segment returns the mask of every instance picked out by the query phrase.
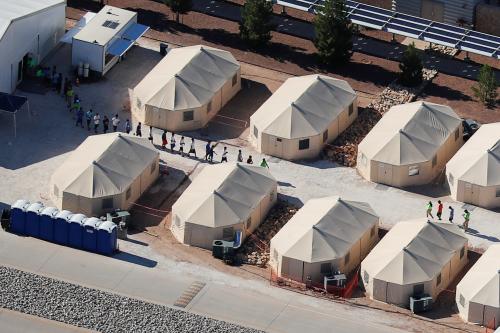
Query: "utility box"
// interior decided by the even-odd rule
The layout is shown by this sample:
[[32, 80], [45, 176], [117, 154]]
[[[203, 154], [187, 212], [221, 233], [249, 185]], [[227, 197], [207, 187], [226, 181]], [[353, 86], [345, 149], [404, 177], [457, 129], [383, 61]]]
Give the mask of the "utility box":
[[428, 295], [424, 294], [421, 296], [411, 296], [410, 299], [410, 310], [414, 313], [418, 313], [428, 311], [432, 309], [433, 298]]

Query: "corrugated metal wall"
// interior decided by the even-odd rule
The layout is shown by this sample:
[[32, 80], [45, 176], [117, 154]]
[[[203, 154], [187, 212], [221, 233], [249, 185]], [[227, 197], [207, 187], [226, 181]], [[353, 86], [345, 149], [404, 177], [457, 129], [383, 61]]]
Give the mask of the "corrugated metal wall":
[[[444, 15], [443, 22], [449, 24], [458, 25], [458, 21], [461, 19], [465, 20], [466, 24], [473, 26], [475, 6], [481, 1], [479, 0], [451, 0], [449, 1], [441, 1], [444, 5]], [[392, 9], [396, 11], [412, 15], [421, 16], [422, 0], [392, 0]]]

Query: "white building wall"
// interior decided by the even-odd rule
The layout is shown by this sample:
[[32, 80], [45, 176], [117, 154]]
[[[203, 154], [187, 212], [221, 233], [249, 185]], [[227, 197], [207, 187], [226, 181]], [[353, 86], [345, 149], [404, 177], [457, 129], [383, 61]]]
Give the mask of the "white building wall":
[[3, 92], [11, 93], [15, 90], [18, 79], [18, 64], [27, 53], [32, 53], [38, 64], [44, 59], [57, 44], [59, 40], [64, 34], [65, 20], [65, 2], [61, 4], [19, 19], [12, 22], [0, 42], [0, 91]]
[[104, 68], [104, 50], [103, 46], [82, 41], [81, 40], [73, 39], [72, 48], [72, 65], [77, 67], [80, 62], [84, 64], [88, 63], [92, 71], [102, 72]]

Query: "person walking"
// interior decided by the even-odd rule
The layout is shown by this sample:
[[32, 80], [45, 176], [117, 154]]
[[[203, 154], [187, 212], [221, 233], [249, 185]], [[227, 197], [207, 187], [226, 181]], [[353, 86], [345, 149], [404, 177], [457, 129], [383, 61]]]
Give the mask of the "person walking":
[[227, 158], [228, 154], [227, 147], [224, 147], [224, 148], [221, 158], [221, 163], [226, 162], [227, 164], [228, 160]]
[[168, 144], [167, 137], [167, 132], [168, 131], [164, 130], [161, 137], [162, 139], [162, 149], [165, 150], [166, 150], [166, 145]]
[[148, 140], [152, 143], [150, 144], [154, 144], [153, 141], [153, 131], [152, 133], [153, 129], [151, 125], [149, 128], [149, 133]]
[[82, 109], [80, 107], [77, 111], [77, 118], [76, 123], [75, 127], [76, 126], [80, 125], [82, 129], [83, 127], [84, 129], [83, 123], [83, 119], [84, 113]]
[[113, 117], [111, 121], [112, 123], [113, 128], [113, 132], [116, 132], [119, 124], [120, 122], [120, 120], [118, 114], [114, 114], [116, 115]]
[[431, 218], [435, 218], [434, 217], [432, 214], [432, 208], [433, 206], [431, 201], [429, 201], [427, 205], [426, 217], [428, 218], [430, 216]]
[[464, 221], [462, 226], [465, 232], [469, 231], [468, 230], [468, 227], [470, 219], [470, 213], [466, 208], [464, 211], [463, 218], [464, 216]]
[[209, 162], [212, 163], [213, 163], [213, 160], [214, 154], [217, 155], [217, 153], [215, 153], [215, 149], [216, 145], [215, 144], [210, 147], [209, 158]]
[[86, 113], [86, 122], [88, 131], [90, 131], [90, 127], [92, 120], [93, 116], [93, 112], [92, 109], [89, 109]]
[[174, 153], [174, 150], [176, 145], [176, 141], [174, 132], [172, 132], [171, 139], [170, 143], [171, 153]]
[[109, 118], [105, 115], [104, 114], [103, 123], [103, 133], [106, 134], [109, 129]]
[[243, 162], [243, 158], [241, 149], [238, 151], [237, 162], [241, 162], [239, 163]]
[[136, 130], [135, 135], [139, 137], [142, 137], [142, 126], [141, 122], [139, 122], [136, 128]]
[[440, 221], [442, 220], [441, 215], [442, 217], [443, 205], [442, 203], [439, 199], [438, 201], [437, 216]]
[[449, 211], [449, 222], [452, 223], [453, 223], [454, 215], [454, 208], [451, 206], [448, 207]]
[[184, 136], [181, 136], [180, 143], [179, 152], [181, 153], [181, 157], [184, 157], [184, 152], [185, 140]]
[[261, 167], [265, 167], [269, 169], [269, 166], [265, 158], [263, 158], [260, 165]]
[[68, 87], [66, 93], [66, 100], [68, 108], [71, 108], [71, 105], [73, 100], [74, 92], [72, 87], [71, 84], [68, 84]]
[[98, 132], [98, 128], [100, 124], [100, 118], [101, 120], [99, 113], [96, 113], [96, 114], [93, 119], [94, 119], [94, 131], [96, 135]]
[[246, 162], [248, 164], [253, 164], [253, 160], [251, 155], [250, 154]]
[[205, 148], [206, 150], [206, 154], [204, 158], [206, 160], [207, 160], [210, 154], [211, 146], [211, 141], [207, 141]]
[[128, 135], [131, 131], [131, 125], [129, 119], [127, 119], [125, 125], [125, 131]]
[[194, 154], [194, 157], [197, 158], [197, 156], [195, 146], [195, 139], [193, 138], [192, 137], [191, 142], [190, 149], [188, 153], [188, 157], [189, 156], [192, 154]]

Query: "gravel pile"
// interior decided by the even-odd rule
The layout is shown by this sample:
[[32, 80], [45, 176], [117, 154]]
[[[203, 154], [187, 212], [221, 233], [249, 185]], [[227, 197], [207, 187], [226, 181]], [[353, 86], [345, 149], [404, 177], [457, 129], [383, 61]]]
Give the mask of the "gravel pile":
[[262, 333], [262, 331], [251, 329], [193, 314], [187, 312], [126, 297], [76, 285], [13, 269], [0, 266], [0, 306], [9, 309], [105, 333], [110, 332], [145, 332], [180, 333], [184, 332], [197, 333], [221, 332], [242, 333]]

